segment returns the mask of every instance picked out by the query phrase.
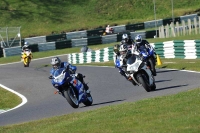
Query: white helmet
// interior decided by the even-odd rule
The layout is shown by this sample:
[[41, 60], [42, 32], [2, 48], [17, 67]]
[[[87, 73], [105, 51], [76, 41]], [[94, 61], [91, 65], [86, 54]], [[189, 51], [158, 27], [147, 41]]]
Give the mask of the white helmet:
[[141, 35], [137, 35], [135, 38], [135, 40], [137, 44], [142, 42], [142, 38]]
[[56, 69], [59, 68], [61, 64], [61, 60], [57, 57], [53, 57], [51, 60], [51, 64], [55, 70]]
[[123, 40], [128, 39], [128, 35], [127, 34], [123, 34], [122, 37]]
[[121, 55], [125, 55], [128, 49], [128, 48], [126, 44], [122, 44], [119, 49], [119, 51]]
[[24, 42], [24, 45], [28, 45], [28, 42]]

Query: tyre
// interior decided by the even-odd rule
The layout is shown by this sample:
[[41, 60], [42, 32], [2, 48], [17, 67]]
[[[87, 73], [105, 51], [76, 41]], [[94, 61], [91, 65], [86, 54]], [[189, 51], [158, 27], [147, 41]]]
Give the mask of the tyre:
[[154, 77], [155, 76], [157, 75], [155, 67], [155, 63], [154, 62], [151, 58], [147, 61], [149, 61], [151, 71]]
[[151, 88], [148, 83], [148, 80], [145, 74], [138, 73], [137, 76], [138, 82], [141, 83], [144, 88], [147, 92], [150, 92], [151, 90]]
[[78, 108], [79, 106], [79, 102], [75, 91], [73, 87], [69, 86], [70, 87], [65, 90], [63, 91], [65, 92], [63, 92], [66, 99], [70, 105], [74, 108]]
[[27, 56], [24, 60], [24, 67], [29, 67], [29, 58]]
[[86, 106], [91, 106], [93, 102], [93, 99], [90, 93], [88, 93], [87, 96], [86, 101], [82, 103]]
[[152, 86], [151, 85], [151, 90], [154, 91], [155, 91], [156, 87], [156, 84], [154, 82]]
[[27, 57], [27, 67], [29, 67], [30, 61], [30, 57]]

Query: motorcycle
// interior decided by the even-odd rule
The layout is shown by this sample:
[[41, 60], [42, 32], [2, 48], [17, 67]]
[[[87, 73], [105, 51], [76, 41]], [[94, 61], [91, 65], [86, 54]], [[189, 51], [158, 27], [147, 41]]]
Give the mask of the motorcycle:
[[59, 90], [61, 94], [68, 102], [73, 108], [78, 108], [80, 103], [82, 103], [86, 106], [88, 106], [92, 105], [93, 101], [93, 99], [90, 93], [86, 92], [90, 90], [85, 91], [84, 86], [81, 82], [76, 76], [75, 74], [70, 74], [68, 70], [64, 68], [60, 68], [56, 70], [55, 71], [51, 77], [49, 77], [51, 80], [53, 86], [57, 88], [59, 88]]
[[29, 67], [29, 65], [33, 56], [32, 57], [32, 53], [31, 50], [27, 49], [25, 49], [23, 53], [22, 51], [22, 56], [21, 56], [24, 66], [25, 67]]
[[147, 63], [147, 66], [149, 66], [151, 71], [152, 71], [152, 73], [155, 77], [157, 75], [155, 67], [156, 63], [156, 59], [155, 50], [154, 51], [153, 47], [146, 48], [145, 46], [141, 46], [139, 50], [143, 57], [145, 62]]
[[141, 57], [138, 52], [137, 56], [136, 54], [132, 54], [128, 59], [127, 61], [127, 65], [126, 76], [130, 78], [127, 78], [134, 84], [140, 86], [142, 85], [147, 92], [149, 92], [156, 89], [156, 86], [154, 77], [151, 71], [144, 61], [143, 61], [142, 57]]

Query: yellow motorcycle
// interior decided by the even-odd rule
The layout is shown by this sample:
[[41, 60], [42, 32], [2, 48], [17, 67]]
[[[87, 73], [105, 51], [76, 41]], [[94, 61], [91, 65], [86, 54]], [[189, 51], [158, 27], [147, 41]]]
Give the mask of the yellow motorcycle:
[[25, 49], [23, 53], [22, 51], [22, 56], [21, 57], [24, 64], [24, 67], [29, 67], [29, 65], [31, 61], [31, 60], [33, 57], [32, 53], [30, 49]]

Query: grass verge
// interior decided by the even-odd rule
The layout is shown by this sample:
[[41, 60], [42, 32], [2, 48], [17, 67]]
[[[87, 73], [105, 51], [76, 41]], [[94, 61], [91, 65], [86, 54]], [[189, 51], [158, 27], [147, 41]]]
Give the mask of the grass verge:
[[6, 110], [12, 108], [16, 106], [22, 102], [21, 98], [20, 98], [16, 95], [0, 87], [0, 109]]
[[[161, 132], [165, 133], [172, 132], [179, 132], [183, 133], [192, 132], [198, 132], [200, 129], [198, 122], [199, 118], [199, 113], [200, 105], [198, 100], [200, 96], [200, 88], [194, 90], [181, 93], [177, 95], [160, 97], [151, 99], [148, 99], [132, 103], [126, 103], [119, 105], [114, 105], [95, 110], [82, 113], [74, 113], [67, 115], [50, 118], [32, 122], [15, 125], [6, 126], [0, 127], [0, 132], [8, 133], [19, 132], [21, 133], [26, 132], [74, 132], [72, 133], [81, 132], [88, 132], [99, 133], [104, 132], [109, 133], [116, 132], [149, 132], [147, 133]], [[187, 59], [165, 59], [161, 58], [163, 64], [160, 66], [155, 66], [158, 68], [170, 68], [182, 70], [189, 70], [200, 71], [199, 65], [200, 61], [199, 59], [185, 60]], [[60, 54], [64, 54], [78, 52], [80, 51], [80, 48], [69, 48], [71, 49], [66, 49], [34, 53], [34, 58], [45, 57]], [[0, 58], [0, 63], [2, 64], [10, 62], [19, 61], [19, 56], [14, 56], [16, 57]], [[99, 63], [81, 64], [84, 65], [112, 66], [113, 66], [113, 61]], [[106, 44], [91, 46], [90, 48], [94, 50], [112, 46], [116, 43]], [[4, 96], [0, 88], [0, 96], [5, 100], [0, 100], [5, 103], [9, 103], [16, 100], [11, 99], [7, 102]], [[167, 41], [170, 39], [157, 39], [157, 42], [161, 42], [161, 40]], [[9, 108], [18, 104], [19, 103], [14, 103], [16, 104], [9, 107], [0, 107], [1, 108]], [[155, 40], [149, 40], [150, 43]], [[11, 98], [13, 96], [5, 96]], [[197, 37], [192, 38], [196, 39]]]
[[0, 127], [0, 132], [5, 133], [17, 133], [15, 132], [24, 133], [34, 133], [39, 132], [48, 133], [52, 132], [81, 133], [123, 133], [153, 133], [158, 132], [167, 133], [171, 132], [176, 133], [198, 133], [200, 129], [199, 123], [200, 115], [200, 101], [198, 100], [200, 97], [200, 88], [199, 88], [185, 92], [182, 92], [175, 95], [165, 96], [148, 99], [143, 100], [131, 103], [127, 102], [119, 105], [113, 105], [94, 110], [81, 113], [74, 113], [67, 115], [59, 116], [41, 120], [15, 125], [6, 126]]

